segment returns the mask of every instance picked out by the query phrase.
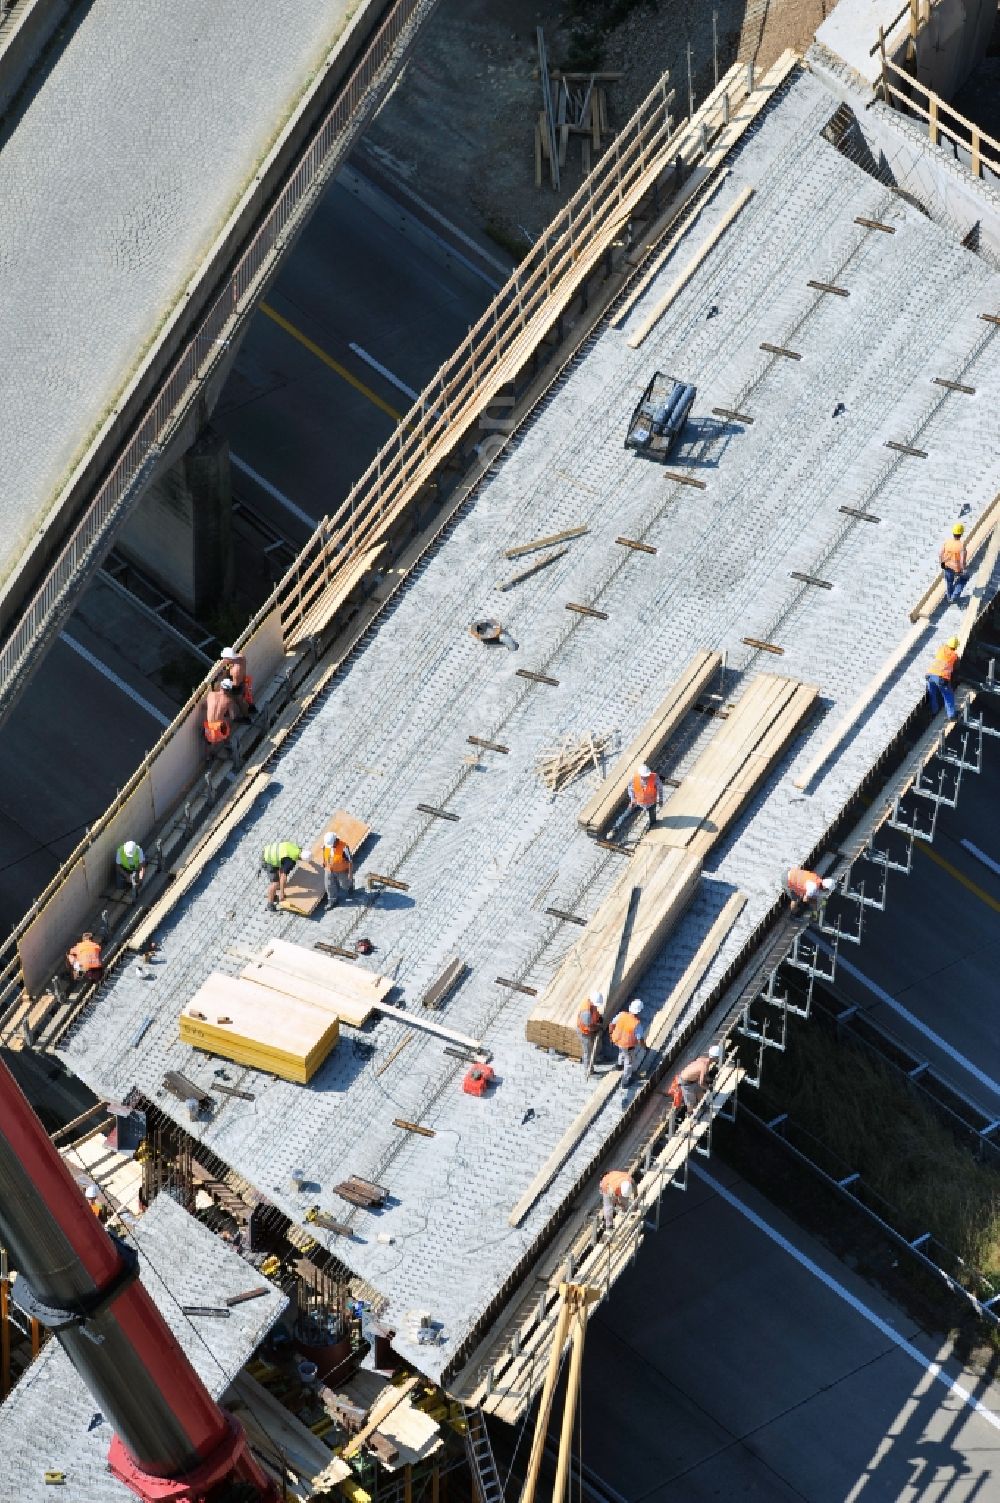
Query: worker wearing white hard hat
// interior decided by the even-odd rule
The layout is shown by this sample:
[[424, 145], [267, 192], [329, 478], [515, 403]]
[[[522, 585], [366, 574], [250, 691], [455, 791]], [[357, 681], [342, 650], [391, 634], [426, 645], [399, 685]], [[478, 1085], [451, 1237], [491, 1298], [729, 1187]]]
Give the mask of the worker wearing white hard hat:
[[141, 846], [130, 838], [117, 847], [115, 859], [115, 872], [116, 886], [120, 889], [130, 888], [136, 893], [144, 880], [146, 868], [146, 858]]
[[629, 782], [627, 790], [629, 810], [639, 809], [647, 815], [649, 829], [653, 827], [656, 821], [657, 811], [663, 800], [663, 785], [659, 775], [644, 761], [638, 767]]
[[222, 648], [220, 668], [225, 677], [231, 681], [236, 707], [237, 717], [243, 718], [255, 713], [252, 679], [248, 675], [246, 657], [231, 646]]
[[634, 999], [626, 1011], [619, 1012], [613, 1020], [609, 1032], [612, 1043], [618, 1048], [620, 1065], [623, 1071], [621, 1085], [623, 1090], [628, 1087], [641, 1059], [645, 1054], [645, 1032], [640, 1019], [644, 1008], [640, 999]]
[[612, 1228], [615, 1209], [627, 1211], [632, 1203], [635, 1191], [634, 1183], [626, 1172], [611, 1169], [602, 1177], [599, 1187], [602, 1199], [602, 1205], [605, 1227], [609, 1232]]
[[589, 1077], [600, 1052], [604, 1028], [605, 996], [600, 990], [589, 993], [579, 1010], [577, 1017], [577, 1029], [580, 1039], [582, 1064], [585, 1076]]
[[100, 1199], [98, 1190], [94, 1184], [88, 1184], [85, 1189], [84, 1193], [91, 1212], [103, 1223], [107, 1216], [107, 1208]]
[[722, 1054], [721, 1047], [713, 1043], [705, 1054], [697, 1057], [679, 1071], [677, 1078], [683, 1105], [689, 1113], [693, 1111], [706, 1095]]
[[335, 908], [341, 897], [347, 898], [354, 890], [353, 857], [347, 843], [331, 830], [324, 834], [321, 854], [324, 875], [327, 909]]
[[822, 878], [816, 873], [807, 869], [793, 867], [788, 870], [784, 883], [784, 889], [791, 902], [791, 911], [796, 914], [803, 910], [810, 912], [815, 911], [835, 888], [835, 880]]

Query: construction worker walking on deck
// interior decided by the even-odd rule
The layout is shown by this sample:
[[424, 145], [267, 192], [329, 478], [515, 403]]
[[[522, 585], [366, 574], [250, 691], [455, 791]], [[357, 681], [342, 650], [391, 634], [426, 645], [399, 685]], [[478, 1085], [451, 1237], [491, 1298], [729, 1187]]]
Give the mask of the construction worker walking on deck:
[[807, 869], [794, 867], [789, 869], [784, 880], [784, 891], [791, 901], [791, 913], [796, 914], [802, 911], [815, 912], [834, 889], [836, 885], [832, 879], [821, 878], [818, 874]]
[[645, 1034], [640, 1019], [643, 1009], [642, 1000], [636, 999], [630, 1003], [628, 1010], [618, 1013], [613, 1020], [609, 1031], [612, 1043], [619, 1049], [619, 1064], [623, 1071], [621, 1083], [622, 1089], [627, 1089], [638, 1067], [640, 1046], [645, 1055]]
[[146, 865], [144, 852], [136, 841], [128, 840], [117, 847], [115, 861], [115, 874], [116, 886], [120, 889], [131, 888], [133, 893], [137, 893], [145, 877]]
[[246, 718], [257, 712], [253, 695], [253, 682], [248, 674], [245, 655], [239, 653], [229, 645], [221, 650], [221, 666], [224, 674], [231, 682], [236, 714], [237, 718]]
[[645, 812], [648, 818], [648, 828], [652, 829], [656, 822], [658, 806], [663, 801], [663, 785], [659, 775], [644, 762], [638, 768], [631, 779], [628, 788], [629, 809], [639, 809]]
[[968, 579], [968, 562], [966, 546], [962, 540], [965, 530], [963, 524], [957, 523], [953, 526], [951, 535], [940, 548], [939, 558], [945, 580], [946, 596], [949, 604], [958, 603]]
[[957, 716], [952, 680], [959, 658], [959, 637], [953, 636], [938, 648], [927, 672], [926, 679], [927, 691], [930, 702], [932, 714], [936, 714], [943, 703], [948, 720], [953, 722]]
[[352, 854], [345, 841], [331, 831], [324, 834], [322, 856], [327, 910], [332, 909], [337, 906], [341, 896], [346, 898], [354, 892], [353, 860]]
[[234, 686], [231, 679], [223, 678], [218, 688], [211, 688], [205, 698], [205, 718], [203, 724], [203, 732], [210, 755], [231, 755], [229, 743], [232, 729], [232, 722], [236, 714], [236, 703], [233, 692]]
[[66, 960], [73, 982], [84, 980], [95, 983], [103, 978], [103, 966], [101, 946], [90, 931], [85, 931], [80, 939], [67, 953]]
[[610, 1170], [600, 1180], [599, 1188], [601, 1193], [604, 1222], [606, 1230], [612, 1231], [614, 1214], [617, 1209], [626, 1212], [630, 1209], [634, 1199], [635, 1187], [629, 1175], [622, 1171]]
[[679, 1072], [677, 1078], [684, 1108], [690, 1114], [704, 1098], [712, 1079], [716, 1073], [721, 1055], [720, 1045], [712, 1045], [705, 1054], [694, 1059]]
[[267, 896], [267, 907], [274, 910], [276, 903], [284, 902], [288, 877], [301, 857], [303, 848], [293, 841], [271, 842], [262, 849], [262, 865], [270, 878]]
[[581, 1041], [581, 1058], [585, 1076], [589, 1077], [600, 1051], [600, 1047], [604, 1024], [604, 1012], [605, 999], [603, 992], [597, 991], [588, 996], [579, 1010], [577, 1018], [577, 1028]]

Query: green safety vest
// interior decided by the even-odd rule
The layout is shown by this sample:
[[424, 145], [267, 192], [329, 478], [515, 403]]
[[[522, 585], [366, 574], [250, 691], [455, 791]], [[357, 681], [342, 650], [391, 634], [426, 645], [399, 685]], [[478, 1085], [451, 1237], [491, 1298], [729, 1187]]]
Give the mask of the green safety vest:
[[290, 842], [285, 841], [272, 843], [264, 847], [262, 859], [265, 865], [274, 868], [279, 867], [282, 860], [287, 858], [298, 861], [302, 853], [301, 848]]
[[136, 852], [131, 858], [126, 855], [124, 844], [117, 848], [116, 855], [116, 863], [127, 871], [134, 871], [139, 869], [143, 861], [143, 855], [141, 848], [137, 848]]

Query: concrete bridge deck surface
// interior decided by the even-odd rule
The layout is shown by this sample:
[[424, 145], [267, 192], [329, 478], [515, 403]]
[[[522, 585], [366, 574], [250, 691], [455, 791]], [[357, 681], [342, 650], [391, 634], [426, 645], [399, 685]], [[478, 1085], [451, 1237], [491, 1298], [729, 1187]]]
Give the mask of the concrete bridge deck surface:
[[[396, 1203], [382, 1214], [354, 1214], [354, 1240], [336, 1239], [335, 1254], [388, 1296], [393, 1323], [420, 1307], [446, 1322], [443, 1348], [396, 1345], [432, 1377], [441, 1372], [607, 1139], [623, 1108], [613, 1100], [518, 1230], [507, 1214], [591, 1093], [578, 1066], [525, 1044], [530, 998], [496, 987], [497, 975], [544, 987], [580, 931], [545, 914], [547, 904], [590, 916], [622, 868], [580, 832], [576, 816], [590, 789], [580, 782], [553, 800], [535, 773], [536, 757], [568, 733], [617, 732], [626, 745], [697, 647], [725, 649], [740, 691], [761, 668], [819, 683], [828, 716], [850, 704], [909, 627], [907, 612], [935, 571], [938, 540], [963, 502], [978, 514], [999, 488], [1000, 466], [988, 419], [1000, 400], [1000, 329], [978, 317], [997, 305], [1000, 276], [821, 138], [836, 103], [817, 80], [800, 73], [731, 162], [731, 177], [673, 254], [623, 332], [605, 325], [536, 413], [372, 637], [276, 761], [272, 786], [162, 928], [163, 961], [153, 982], [120, 972], [65, 1047], [66, 1063], [96, 1091], [120, 1098], [135, 1085], [181, 1121], [184, 1108], [161, 1090], [164, 1070], [176, 1067], [209, 1086], [216, 1063], [177, 1043], [177, 1015], [210, 970], [240, 970], [229, 950], [281, 935], [304, 944], [371, 936], [378, 971], [392, 975], [411, 1004], [456, 952], [471, 972], [447, 1004], [444, 1021], [493, 1048], [501, 1084], [488, 1102], [462, 1095], [459, 1065], [421, 1033], [390, 1063], [404, 1026], [388, 1018], [343, 1041], [307, 1088], [248, 1073], [253, 1103], [229, 1098], [208, 1123], [182, 1123], [298, 1221], [313, 1202], [344, 1218], [333, 1185], [352, 1171], [388, 1185]], [[710, 878], [641, 985], [650, 1009], [668, 995], [733, 887], [749, 894], [746, 909], [689, 1010], [693, 1013], [773, 902], [782, 871], [815, 847], [920, 699], [926, 663], [914, 656], [808, 797], [786, 775], [809, 758], [827, 722], [813, 726], [710, 859]], [[313, 838], [338, 805], [367, 819], [379, 836], [365, 864], [401, 875], [411, 890], [310, 920], [267, 913], [256, 873], [265, 841]], [[633, 404], [657, 367], [697, 383], [698, 397], [679, 463], [707, 482], [704, 492], [677, 483], [621, 446]], [[747, 184], [757, 192], [638, 351], [625, 339]], [[591, 529], [560, 562], [501, 598], [494, 587], [512, 568], [502, 549], [583, 522]], [[500, 609], [521, 651], [484, 651], [467, 633], [468, 622]], [[475, 769], [463, 764], [469, 732], [510, 746]], [[434, 1128], [436, 1138], [412, 1137], [391, 1126], [396, 1115]], [[917, 442], [929, 458], [910, 459], [884, 446], [887, 439]], [[618, 533], [652, 542], [655, 556], [615, 547]], [[782, 644], [780, 661], [745, 647], [744, 636]], [[719, 422], [714, 406], [750, 412], [752, 427]], [[574, 617], [566, 601], [597, 604], [607, 621]], [[559, 685], [534, 685], [514, 675], [519, 666], [548, 673]], [[809, 279], [845, 285], [846, 299], [811, 290]], [[315, 1184], [295, 1195], [288, 1175], [300, 1165]], [[418, 813], [418, 802], [453, 810], [457, 823]], [[766, 354], [762, 340], [799, 351], [800, 362]], [[843, 503], [874, 512], [878, 525], [846, 518]], [[973, 397], [933, 384], [938, 376], [977, 388]], [[825, 578], [829, 591], [793, 579], [792, 570]], [[866, 228], [855, 216], [891, 223], [894, 235]]]
[[0, 602], [34, 550], [42, 548], [59, 491], [127, 385], [143, 354], [179, 301], [276, 138], [359, 7], [350, 0], [275, 0], [257, 7], [230, 0], [129, 1], [94, 0], [65, 34], [19, 115], [8, 124], [0, 143], [0, 351]]

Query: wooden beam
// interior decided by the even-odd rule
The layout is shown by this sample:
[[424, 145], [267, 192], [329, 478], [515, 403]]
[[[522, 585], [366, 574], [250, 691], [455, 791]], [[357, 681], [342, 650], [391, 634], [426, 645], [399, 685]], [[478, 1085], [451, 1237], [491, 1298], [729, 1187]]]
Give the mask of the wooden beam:
[[755, 190], [751, 185], [742, 190], [719, 223], [710, 233], [701, 246], [635, 332], [628, 339], [628, 345], [633, 349], [638, 348], [723, 235], [752, 197]]
[[[737, 892], [730, 897], [709, 930], [680, 979], [655, 1016], [648, 1031], [648, 1048], [658, 1048], [673, 1021], [687, 1004], [722, 945], [747, 901], [745, 893]], [[600, 1083], [589, 1101], [559, 1141], [511, 1212], [508, 1220], [511, 1227], [520, 1226], [533, 1205], [550, 1184], [581, 1138], [619, 1085], [619, 1076], [613, 1069]]]
[[[690, 230], [695, 220], [712, 199], [729, 176], [729, 168], [723, 168], [714, 179], [699, 184], [696, 191], [701, 195], [697, 202], [691, 203], [690, 212], [682, 225], [673, 234], [645, 272], [634, 289], [619, 307], [612, 321], [614, 327], [621, 327], [633, 307], [643, 296], [659, 271], [679, 242]], [[683, 207], [690, 203], [691, 199], [685, 199]]]
[[419, 1375], [411, 1375], [399, 1387], [391, 1385], [382, 1391], [371, 1408], [365, 1425], [348, 1443], [341, 1453], [342, 1460], [348, 1461], [359, 1452], [366, 1441], [395, 1409], [406, 1400], [415, 1387], [422, 1381]]
[[508, 590], [549, 566], [567, 553], [569, 548], [560, 548], [536, 561], [503, 581], [498, 581], [496, 588], [500, 593]]
[[525, 544], [519, 545], [505, 550], [505, 557], [512, 559], [520, 557], [528, 554], [589, 533], [589, 526], [582, 525], [539, 538]]

